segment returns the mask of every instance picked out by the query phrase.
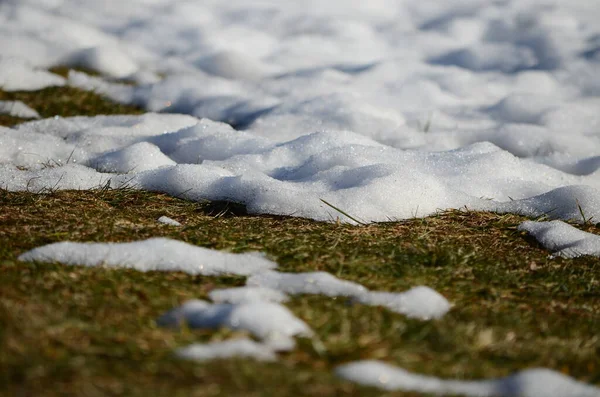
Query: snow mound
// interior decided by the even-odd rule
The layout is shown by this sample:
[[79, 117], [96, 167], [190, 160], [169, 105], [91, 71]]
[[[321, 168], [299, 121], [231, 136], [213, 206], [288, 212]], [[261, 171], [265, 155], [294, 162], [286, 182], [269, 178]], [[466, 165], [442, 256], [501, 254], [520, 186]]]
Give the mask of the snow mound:
[[114, 46], [101, 46], [76, 50], [64, 57], [60, 62], [61, 64], [73, 67], [79, 67], [97, 71], [111, 77], [120, 78], [131, 76], [138, 71], [139, 67], [133, 59], [122, 50]]
[[533, 217], [545, 216], [556, 219], [571, 220], [576, 222], [583, 223], [587, 220], [592, 219], [600, 219], [600, 191], [595, 187], [574, 185], [558, 188], [550, 191], [546, 193], [529, 198], [500, 204], [494, 208], [500, 212], [511, 212]]
[[184, 323], [193, 328], [205, 328], [212, 329], [226, 327], [235, 330], [247, 330], [262, 341], [272, 349], [278, 351], [292, 350], [295, 346], [294, 336], [312, 337], [313, 332], [304, 322], [296, 317], [285, 307], [273, 302], [252, 302], [236, 304], [212, 304], [199, 300], [191, 300], [161, 316], [156, 322], [162, 326], [178, 326]]
[[411, 392], [429, 393], [439, 395], [457, 395], [479, 397], [595, 397], [600, 396], [600, 389], [593, 386], [586, 385], [560, 373], [546, 369], [528, 369], [504, 378], [490, 380], [470, 381], [446, 380], [434, 377], [415, 374], [379, 361], [359, 361], [337, 367], [335, 371], [338, 376], [354, 382], [387, 390], [399, 390]]
[[161, 152], [157, 146], [147, 142], [140, 142], [127, 147], [121, 150], [107, 153], [89, 161], [96, 169], [101, 172], [120, 173], [140, 172], [154, 169], [166, 166], [171, 166], [177, 164]]
[[242, 358], [252, 358], [259, 361], [272, 361], [276, 360], [276, 354], [266, 346], [247, 338], [241, 338], [234, 340], [204, 344], [196, 343], [176, 350], [175, 354], [180, 358], [197, 361], [203, 361], [217, 359], [221, 359], [237, 357]]
[[525, 231], [537, 239], [541, 245], [553, 252], [554, 257], [572, 258], [587, 255], [600, 257], [600, 236], [585, 232], [561, 221], [556, 220], [549, 222], [542, 222], [526, 221], [519, 225], [518, 230]]
[[57, 262], [70, 265], [99, 266], [129, 268], [141, 271], [181, 271], [189, 274], [214, 275], [229, 274], [248, 275], [274, 268], [278, 265], [257, 253], [233, 254], [199, 247], [175, 240], [164, 238], [151, 238], [151, 239], [128, 243], [87, 243], [63, 242], [51, 244], [36, 248], [19, 256], [19, 260], [33, 262]]

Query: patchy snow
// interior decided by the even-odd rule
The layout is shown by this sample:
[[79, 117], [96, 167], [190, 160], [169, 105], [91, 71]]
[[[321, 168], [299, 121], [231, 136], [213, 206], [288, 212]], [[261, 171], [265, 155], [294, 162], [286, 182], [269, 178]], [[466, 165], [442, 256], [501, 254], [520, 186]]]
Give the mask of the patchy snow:
[[181, 223], [169, 217], [165, 216], [162, 216], [157, 219], [157, 220], [160, 224], [161, 223], [173, 226], [181, 226]]
[[28, 106], [21, 101], [0, 101], [0, 114], [5, 114], [16, 117], [23, 118], [40, 118], [38, 112]]
[[546, 369], [528, 369], [504, 378], [490, 380], [472, 381], [446, 380], [431, 376], [419, 375], [379, 361], [359, 361], [337, 367], [335, 371], [338, 376], [351, 381], [388, 390], [397, 390], [426, 393], [441, 395], [456, 395], [480, 397], [600, 397], [600, 389], [593, 386], [583, 384], [563, 374]]
[[537, 239], [541, 245], [553, 252], [552, 256], [570, 258], [587, 255], [600, 257], [600, 236], [582, 231], [564, 222], [555, 220], [556, 221], [544, 222], [526, 221], [519, 225], [518, 230], [525, 231]]
[[276, 354], [267, 346], [247, 338], [242, 338], [220, 342], [213, 342], [205, 344], [196, 343], [176, 350], [175, 355], [181, 358], [197, 361], [203, 361], [217, 359], [223, 359], [235, 357], [244, 358], [252, 358], [261, 361], [272, 361], [276, 360]]
[[289, 299], [287, 295], [279, 290], [261, 287], [243, 286], [245, 287], [239, 287], [223, 289], [218, 289], [212, 290], [209, 294], [210, 299], [214, 302], [219, 303], [230, 303], [235, 304], [247, 302], [258, 302], [263, 301], [280, 303], [285, 302]]
[[233, 254], [199, 247], [179, 241], [166, 238], [153, 238], [129, 243], [88, 243], [66, 242], [55, 243], [36, 248], [19, 256], [18, 260], [34, 262], [57, 262], [70, 265], [99, 266], [129, 268], [141, 271], [180, 271], [195, 275], [218, 275], [225, 274], [248, 275], [277, 267], [277, 264], [265, 258], [262, 254], [256, 253]]
[[361, 303], [374, 306], [383, 306], [395, 312], [411, 317], [427, 320], [444, 316], [451, 308], [450, 303], [440, 294], [426, 286], [419, 286], [400, 293], [390, 292], [370, 291], [360, 284], [340, 279], [326, 272], [284, 273], [273, 271], [265, 271], [250, 276], [247, 281], [247, 286], [265, 287], [294, 295], [299, 294], [318, 294], [333, 297], [348, 297]]
[[425, 320], [441, 318], [450, 310], [451, 306], [449, 302], [440, 294], [431, 288], [424, 286], [416, 286], [404, 292], [398, 293], [372, 291], [362, 294], [357, 297], [360, 302], [366, 304], [376, 306], [383, 306], [397, 313], [403, 314], [409, 317], [421, 319]]
[[368, 290], [361, 285], [356, 283], [339, 279], [329, 273], [323, 272], [289, 273], [284, 273], [273, 271], [267, 271], [255, 275], [248, 278], [247, 285], [252, 286], [266, 287], [291, 294], [319, 294], [332, 297], [339, 296], [357, 296], [362, 294]]
[[[600, 7], [592, 0], [463, 1], [459, 2], [381, 0], [273, 1], [103, 0], [7, 0], [0, 2], [0, 88], [5, 91], [32, 90], [67, 84], [104, 94], [117, 101], [136, 104], [152, 112], [141, 116], [58, 117], [0, 129], [0, 187], [11, 190], [41, 192], [56, 190], [129, 187], [162, 192], [193, 200], [228, 200], [244, 204], [250, 212], [297, 216], [326, 221], [355, 222], [323, 201], [364, 222], [422, 217], [443, 209], [489, 210], [582, 221], [580, 212], [600, 220]], [[163, 238], [140, 242], [119, 244], [58, 243], [31, 251], [20, 258], [92, 265], [123, 266], [144, 270], [180, 270], [196, 274], [251, 273], [248, 289], [213, 293], [213, 299], [227, 301], [198, 311], [242, 312], [252, 316], [278, 298], [255, 287], [271, 287], [282, 293], [313, 293], [348, 297], [366, 304], [381, 305], [409, 316], [435, 319], [450, 308], [445, 298], [423, 286], [401, 293], [367, 291], [364, 287], [323, 273], [293, 275], [260, 271], [274, 268], [276, 264], [256, 255], [218, 253]], [[578, 385], [554, 387], [555, 374], [539, 371], [459, 389], [485, 391], [504, 385], [508, 396], [516, 385], [549, 387], [549, 395], [577, 395]], [[591, 253], [593, 240], [556, 223], [552, 227], [528, 225], [529, 231], [546, 237], [560, 255], [572, 255], [571, 245]], [[67, 80], [44, 70], [61, 64], [99, 70], [104, 77], [71, 71]], [[441, 392], [454, 383], [425, 378]], [[280, 343], [293, 343], [290, 333]]]
[[236, 304], [221, 303], [213, 304], [200, 300], [191, 300], [161, 316], [156, 322], [162, 326], [179, 326], [184, 323], [191, 328], [204, 328], [213, 329], [225, 327], [235, 330], [246, 330], [262, 340], [269, 348], [278, 351], [292, 350], [295, 346], [294, 336], [312, 337], [313, 333], [307, 324], [293, 315], [286, 307], [274, 302], [251, 302]]

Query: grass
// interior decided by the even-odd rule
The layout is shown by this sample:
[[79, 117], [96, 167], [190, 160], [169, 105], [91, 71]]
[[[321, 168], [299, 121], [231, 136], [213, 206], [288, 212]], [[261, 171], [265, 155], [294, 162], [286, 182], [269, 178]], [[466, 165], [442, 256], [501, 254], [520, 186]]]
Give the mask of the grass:
[[[153, 192], [103, 189], [92, 191], [71, 191], [40, 194], [0, 191], [0, 396], [210, 396], [214, 395], [269, 396], [326, 395], [413, 396], [409, 393], [386, 393], [337, 379], [331, 372], [336, 365], [358, 359], [380, 359], [419, 373], [462, 379], [503, 376], [523, 368], [545, 366], [600, 386], [600, 280], [600, 266], [597, 258], [548, 259], [548, 252], [515, 227], [526, 218], [520, 216], [461, 211], [444, 212], [428, 218], [360, 226], [317, 222], [296, 218], [248, 215], [242, 206], [229, 203], [193, 203]], [[263, 251], [280, 264], [280, 270], [292, 272], [322, 270], [377, 290], [402, 291], [421, 283], [434, 288], [455, 304], [451, 312], [439, 321], [415, 321], [387, 310], [319, 296], [299, 296], [286, 305], [313, 328], [326, 348], [325, 353], [315, 351], [310, 341], [301, 341], [298, 348], [271, 364], [244, 360], [219, 360], [206, 363], [193, 363], [174, 359], [172, 350], [193, 342], [221, 340], [244, 335], [240, 332], [158, 328], [153, 321], [165, 311], [191, 298], [204, 298], [214, 288], [244, 284], [242, 277], [207, 277], [179, 274], [17, 262], [18, 255], [34, 247], [58, 241], [130, 241], [159, 236], [170, 237], [205, 247], [236, 252]], [[92, 93], [64, 87], [25, 93], [0, 93], [0, 99], [20, 99], [46, 117], [53, 116], [136, 113], [140, 110], [113, 104]], [[184, 223], [179, 229], [155, 221], [162, 214]], [[595, 233], [600, 232], [590, 221], [582, 228]]]
[[[65, 86], [66, 87], [50, 87], [45, 89], [34, 91], [4, 91], [0, 89], [0, 100], [13, 101], [21, 101], [39, 113], [42, 118], [47, 118], [57, 116], [65, 117], [80, 116], [86, 116], [124, 114], [139, 114], [143, 113], [142, 109], [129, 105], [117, 104], [96, 93], [88, 91], [84, 91], [77, 88]], [[11, 126], [29, 120], [0, 114], [0, 125]], [[59, 74], [65, 75], [65, 68], [52, 69]]]
[[[588, 382], [600, 384], [598, 313], [600, 309], [600, 267], [594, 258], [548, 260], [548, 253], [515, 228], [524, 219], [518, 216], [454, 211], [423, 219], [358, 227], [292, 218], [244, 215], [239, 209], [189, 202], [154, 193], [125, 190], [108, 190], [91, 192], [60, 192], [44, 195], [3, 191], [0, 200], [0, 272], [0, 351], [0, 389], [13, 396], [18, 390], [28, 395], [201, 395], [382, 395], [377, 391], [343, 382], [332, 375], [334, 365], [357, 359], [383, 359], [413, 371], [446, 377], [475, 378], [506, 375], [518, 369], [541, 366], [564, 372]], [[324, 270], [374, 289], [400, 291], [422, 283], [439, 291], [456, 305], [442, 320], [424, 322], [405, 318], [381, 308], [366, 307], [343, 300], [311, 296], [297, 297], [287, 306], [315, 330], [327, 350], [322, 356], [307, 341], [272, 365], [243, 360], [222, 360], [200, 365], [173, 359], [172, 349], [197, 341], [217, 340], [232, 337], [232, 331], [167, 330], [156, 327], [154, 320], [163, 312], [190, 298], [205, 298], [213, 288], [244, 284], [241, 277], [201, 277], [182, 274], [21, 263], [14, 258], [30, 248], [58, 241], [128, 241], [162, 235], [206, 247], [237, 252], [260, 249], [279, 262], [282, 271]], [[184, 223], [181, 229], [155, 222], [164, 214]], [[588, 224], [587, 230], [599, 232]]]

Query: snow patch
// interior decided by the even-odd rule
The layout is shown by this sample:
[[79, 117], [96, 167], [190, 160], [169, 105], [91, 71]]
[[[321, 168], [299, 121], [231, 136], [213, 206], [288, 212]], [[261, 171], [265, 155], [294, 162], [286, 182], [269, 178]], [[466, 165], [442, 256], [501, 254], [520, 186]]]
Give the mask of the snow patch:
[[157, 220], [160, 224], [161, 223], [173, 226], [181, 226], [181, 223], [169, 217], [165, 216], [162, 216], [157, 219]]
[[203, 361], [217, 359], [222, 359], [238, 357], [241, 358], [252, 358], [259, 361], [276, 361], [276, 354], [270, 348], [264, 345], [247, 338], [238, 339], [220, 342], [213, 342], [205, 344], [196, 343], [176, 350], [175, 355], [181, 358], [196, 361]]
[[541, 245], [553, 252], [552, 256], [557, 257], [572, 258], [587, 255], [600, 257], [600, 236], [582, 231], [568, 224], [561, 221], [555, 220], [556, 221], [544, 222], [526, 221], [519, 225], [518, 230], [525, 231], [537, 239]]
[[224, 327], [236, 330], [247, 330], [262, 341], [273, 350], [280, 351], [288, 351], [295, 347], [294, 336], [311, 337], [314, 333], [304, 322], [296, 317], [286, 308], [278, 303], [270, 302], [252, 302], [236, 304], [212, 304], [199, 300], [191, 300], [161, 316], [157, 321], [158, 325], [174, 327], [184, 324], [192, 328], [204, 328], [213, 329]]
[[40, 118], [39, 113], [25, 104], [21, 101], [0, 101], [0, 114], [5, 114], [16, 117], [23, 118]]
[[36, 248], [19, 256], [19, 260], [33, 262], [57, 262], [70, 265], [99, 266], [129, 268], [141, 271], [180, 271], [194, 275], [200, 274], [209, 276], [225, 274], [248, 275], [274, 268], [278, 265], [267, 259], [263, 255], [256, 253], [233, 254], [199, 247], [179, 241], [166, 238], [152, 238], [145, 240], [128, 243], [87, 243], [65, 242], [55, 243]]
[[444, 395], [458, 395], [479, 397], [600, 397], [600, 389], [579, 382], [563, 374], [547, 369], [533, 369], [525, 370], [504, 378], [490, 380], [470, 381], [446, 380], [431, 376], [419, 375], [379, 361], [371, 361], [367, 360], [350, 363], [337, 367], [335, 371], [338, 376], [354, 382], [387, 390], [397, 390]]

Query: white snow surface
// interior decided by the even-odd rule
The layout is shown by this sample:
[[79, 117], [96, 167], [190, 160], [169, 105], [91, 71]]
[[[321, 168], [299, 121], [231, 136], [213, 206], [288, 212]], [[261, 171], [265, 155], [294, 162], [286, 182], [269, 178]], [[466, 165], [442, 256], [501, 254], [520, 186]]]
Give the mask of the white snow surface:
[[23, 118], [35, 118], [39, 119], [40, 117], [37, 111], [36, 111], [21, 101], [0, 101], [0, 114], [5, 114], [16, 117]]
[[538, 240], [541, 245], [553, 252], [552, 256], [557, 257], [573, 258], [586, 255], [600, 257], [600, 236], [580, 230], [568, 224], [561, 221], [555, 220], [556, 221], [544, 222], [526, 221], [519, 225], [518, 229], [527, 232]]
[[504, 378], [488, 380], [472, 381], [446, 380], [431, 376], [419, 375], [379, 361], [372, 361], [368, 360], [355, 362], [343, 365], [336, 368], [337, 375], [345, 379], [362, 384], [376, 387], [387, 390], [397, 390], [426, 393], [441, 395], [457, 395], [477, 397], [600, 397], [600, 388], [578, 382], [572, 378], [557, 372], [546, 369], [528, 369]]
[[203, 361], [217, 359], [223, 359], [235, 357], [246, 358], [252, 358], [261, 361], [272, 361], [276, 360], [276, 354], [267, 346], [247, 338], [241, 338], [237, 339], [218, 342], [213, 342], [205, 344], [196, 343], [176, 350], [175, 355], [181, 358], [197, 361]]
[[71, 265], [99, 266], [129, 268], [141, 271], [180, 271], [194, 275], [218, 275], [225, 274], [248, 275], [274, 268], [278, 265], [267, 259], [261, 253], [253, 253], [235, 254], [199, 247], [180, 241], [164, 238], [152, 238], [145, 240], [127, 243], [92, 243], [60, 242], [39, 247], [22, 254], [18, 259], [22, 261], [55, 262]]
[[[0, 130], [0, 182], [10, 190], [87, 189], [106, 184], [161, 191], [194, 199], [230, 200], [245, 204], [251, 212], [300, 216], [321, 220], [353, 221], [321, 202], [321, 198], [363, 222], [422, 217], [441, 209], [464, 208], [539, 215], [552, 208], [557, 219], [576, 218], [576, 199], [590, 216], [600, 216], [600, 70], [600, 8], [595, 1], [529, 0], [492, 2], [485, 0], [468, 0], [459, 2], [382, 0], [282, 1], [241, 1], [137, 0], [92, 2], [84, 0], [4, 0], [0, 5], [0, 85], [4, 90], [33, 89], [66, 83], [63, 78], [41, 70], [58, 64], [98, 69], [106, 77], [94, 77], [72, 71], [67, 83], [103, 93], [119, 101], [139, 104], [151, 111], [186, 113], [192, 116], [149, 114], [143, 116], [51, 119]], [[81, 164], [48, 171], [47, 164]], [[121, 78], [138, 83], [134, 86], [121, 83]], [[234, 128], [207, 119], [230, 123]]]
[[247, 281], [248, 286], [268, 288], [291, 294], [318, 294], [333, 297], [348, 297], [361, 303], [376, 306], [383, 306], [395, 312], [411, 317], [427, 320], [444, 316], [450, 310], [451, 305], [442, 295], [430, 288], [425, 286], [414, 287], [404, 292], [392, 292], [370, 291], [360, 284], [340, 279], [326, 272], [284, 273], [273, 271], [264, 271], [250, 276]]
[[240, 287], [213, 290], [209, 293], [209, 297], [213, 302], [220, 303], [231, 303], [235, 304], [238, 303], [263, 301], [270, 302], [278, 302], [276, 303], [286, 302], [289, 298], [286, 294], [278, 290], [269, 288], [246, 286]]
[[235, 304], [219, 303], [213, 304], [200, 300], [191, 300], [186, 302], [181, 306], [170, 311], [161, 316], [157, 321], [158, 325], [175, 327], [184, 324], [192, 328], [205, 328], [212, 329], [224, 327], [236, 330], [246, 330], [262, 340], [270, 349], [277, 351], [288, 351], [295, 347], [294, 336], [312, 337], [313, 333], [308, 325], [293, 315], [286, 307], [274, 302], [258, 301]]
[[161, 223], [173, 226], [181, 226], [181, 223], [169, 217], [165, 216], [162, 216], [157, 219], [157, 220], [160, 224]]
[[[9, 58], [5, 57], [5, 50], [12, 47], [15, 43], [0, 44], [3, 51], [0, 57], [0, 89], [7, 91], [30, 91], [37, 90], [53, 86], [61, 86], [65, 85], [65, 79], [55, 74], [36, 68], [27, 62], [19, 58]], [[6, 37], [0, 37], [0, 43], [6, 40]]]

